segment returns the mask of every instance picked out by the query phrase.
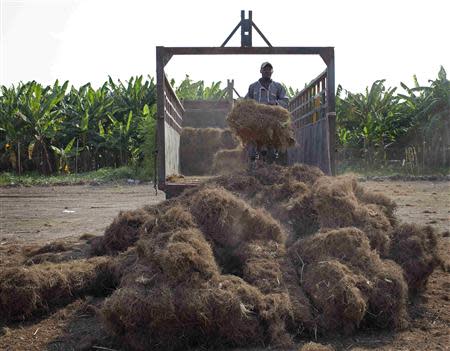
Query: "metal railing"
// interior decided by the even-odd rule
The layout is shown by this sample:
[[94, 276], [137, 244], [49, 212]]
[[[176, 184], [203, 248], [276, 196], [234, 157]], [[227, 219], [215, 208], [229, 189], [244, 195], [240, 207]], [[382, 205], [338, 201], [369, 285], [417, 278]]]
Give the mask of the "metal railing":
[[325, 118], [328, 111], [327, 86], [327, 69], [318, 76], [306, 87], [302, 90], [293, 98], [291, 100], [288, 105], [288, 109], [291, 113], [293, 118], [292, 123], [295, 129], [317, 122], [320, 119]]

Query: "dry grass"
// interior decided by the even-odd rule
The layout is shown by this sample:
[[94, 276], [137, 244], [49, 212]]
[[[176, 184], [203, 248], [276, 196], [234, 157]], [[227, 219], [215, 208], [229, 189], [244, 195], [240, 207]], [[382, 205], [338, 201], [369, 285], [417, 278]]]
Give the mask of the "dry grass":
[[26, 256], [31, 257], [49, 253], [57, 253], [67, 251], [71, 249], [71, 247], [68, 243], [61, 241], [57, 241], [45, 245], [41, 247], [37, 248], [25, 253]]
[[367, 310], [367, 302], [364, 295], [358, 286], [364, 283], [364, 277], [355, 274], [347, 267], [341, 263], [335, 260], [316, 262], [306, 269], [304, 275], [304, 289], [312, 301], [313, 305], [320, 311], [317, 317], [317, 324], [321, 332], [334, 332], [351, 333], [359, 326], [365, 315]]
[[[346, 332], [351, 332], [358, 327], [364, 317], [377, 326], [400, 328], [405, 326], [407, 284], [402, 276], [400, 267], [393, 262], [381, 259], [377, 252], [371, 249], [368, 238], [363, 232], [355, 228], [344, 228], [317, 234], [307, 239], [297, 241], [290, 249], [290, 255], [297, 266], [305, 267], [305, 288], [308, 293], [319, 294], [315, 305], [322, 305], [323, 313], [318, 323], [326, 330], [342, 330]], [[342, 309], [353, 312], [349, 320], [339, 317]], [[330, 285], [337, 285], [333, 280], [338, 278], [337, 289], [345, 288], [348, 290], [331, 293]], [[354, 306], [348, 307], [348, 303], [355, 303], [359, 301], [359, 307], [362, 312], [362, 316], [353, 311], [357, 310]], [[320, 295], [324, 290], [332, 295], [327, 296]], [[341, 284], [345, 281], [345, 286]]]
[[370, 312], [367, 316], [370, 324], [382, 329], [386, 328], [401, 329], [405, 328], [408, 324], [407, 309], [407, 301], [408, 287], [403, 275], [401, 267], [389, 260], [383, 260], [381, 264], [381, 268], [371, 280], [372, 286], [369, 292], [369, 302]]
[[293, 130], [290, 123], [291, 119], [290, 113], [284, 108], [277, 106], [271, 106], [257, 103], [253, 100], [241, 100], [234, 105], [234, 107], [228, 116], [227, 121], [232, 131], [240, 138], [244, 145], [252, 144], [258, 147], [272, 147], [284, 151], [295, 143], [293, 135]]
[[136, 210], [120, 212], [118, 216], [106, 230], [104, 236], [92, 239], [91, 244], [91, 254], [96, 255], [115, 254], [124, 251], [138, 240], [139, 236], [139, 230], [144, 223], [153, 219], [156, 211], [141, 209]]
[[216, 243], [221, 246], [231, 248], [236, 248], [241, 242], [252, 240], [273, 240], [281, 243], [285, 241], [285, 235], [278, 222], [273, 219], [268, 213], [262, 209], [256, 209], [251, 207], [244, 201], [222, 188], [205, 188], [194, 194], [191, 199], [191, 211], [204, 233]]
[[298, 351], [334, 351], [334, 349], [332, 346], [328, 345], [323, 345], [318, 343], [310, 342], [300, 347]]
[[390, 209], [383, 204], [370, 203], [359, 201], [356, 193], [358, 192], [357, 183], [355, 179], [351, 177], [322, 177], [315, 183], [313, 188], [314, 194], [314, 207], [317, 212], [319, 224], [323, 228], [340, 228], [353, 226], [363, 230], [368, 237], [372, 248], [377, 250], [382, 255], [387, 255], [389, 248], [390, 235], [392, 231], [392, 226], [388, 216]]
[[150, 238], [141, 240], [138, 244], [138, 251], [140, 255], [149, 265], [159, 267], [161, 272], [168, 280], [179, 281], [204, 281], [209, 279], [214, 276], [219, 274], [219, 270], [214, 258], [211, 247], [205, 239], [200, 231], [194, 228], [188, 228], [170, 232], [164, 232], [156, 234]]
[[421, 226], [413, 224], [402, 224], [395, 229], [393, 233], [390, 252], [390, 257], [402, 267], [411, 293], [417, 293], [424, 289], [427, 282], [428, 278], [436, 267], [442, 264], [442, 259], [439, 257], [437, 243], [437, 233], [431, 226]]
[[34, 314], [48, 311], [51, 307], [65, 304], [80, 296], [87, 294], [103, 294], [108, 290], [113, 289], [117, 282], [112, 272], [110, 259], [102, 257], [85, 260], [80, 260], [58, 264], [44, 264], [27, 267], [5, 268], [0, 273], [0, 314], [4, 320], [19, 320], [29, 317]]
[[[298, 331], [349, 334], [362, 327], [402, 328], [407, 325], [407, 286], [400, 266], [388, 259], [391, 239], [395, 242], [401, 237], [394, 214], [395, 204], [384, 196], [367, 192], [352, 178], [328, 178], [315, 168], [298, 165], [287, 168], [272, 166], [258, 168], [250, 174], [243, 172], [219, 177], [171, 202], [160, 205], [165, 208], [153, 219], [143, 225], [138, 248], [139, 257], [130, 273], [123, 278], [120, 294], [126, 294], [127, 298], [120, 297], [123, 304], [134, 305], [129, 299], [145, 299], [149, 312], [161, 309], [160, 303], [173, 314], [168, 321], [163, 318], [156, 328], [183, 322], [191, 326], [181, 334], [178, 326], [155, 334], [130, 326], [117, 326], [110, 307], [106, 307], [109, 329], [127, 343], [130, 337], [117, 331], [131, 328], [131, 334], [140, 340], [135, 347], [144, 349], [159, 344], [172, 348], [180, 348], [183, 343], [191, 345], [200, 333], [206, 345], [213, 345], [222, 337], [231, 345], [289, 345]], [[213, 317], [222, 320], [211, 311], [222, 311], [223, 295], [212, 288], [223, 279], [231, 281], [255, 301], [250, 307], [245, 303], [231, 320], [233, 325], [239, 325], [243, 312], [252, 316], [248, 333], [253, 338], [246, 341], [237, 330], [208, 319]], [[436, 248], [431, 239], [425, 244], [427, 236], [421, 236], [419, 240], [425, 247]], [[226, 305], [234, 306], [236, 295], [228, 294]], [[128, 315], [122, 319], [132, 318], [128, 306], [118, 308]], [[149, 301], [160, 295], [163, 300]], [[144, 324], [152, 322], [143, 316]], [[199, 312], [209, 323], [197, 316]]]

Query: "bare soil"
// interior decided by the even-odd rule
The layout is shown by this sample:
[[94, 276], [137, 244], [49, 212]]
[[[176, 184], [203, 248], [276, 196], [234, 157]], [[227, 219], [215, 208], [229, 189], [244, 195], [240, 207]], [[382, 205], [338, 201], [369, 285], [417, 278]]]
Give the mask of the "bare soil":
[[[35, 187], [25, 188], [0, 188], [0, 247], [5, 248], [12, 244], [45, 243], [58, 239], [79, 237], [85, 234], [101, 235], [120, 210], [135, 209], [145, 204], [156, 203], [164, 199], [161, 191], [157, 196], [151, 185], [104, 185], [94, 186]], [[409, 328], [401, 332], [387, 331], [367, 331], [348, 337], [319, 338], [319, 342], [331, 344], [338, 350], [450, 350], [450, 275], [441, 268], [434, 272], [430, 278], [426, 292], [411, 307], [410, 313], [413, 318]], [[97, 327], [99, 322], [95, 312], [102, 300], [79, 300], [44, 317], [0, 327], [0, 350], [118, 350], [119, 348]], [[398, 205], [397, 215], [403, 221], [411, 223], [430, 224], [442, 232], [450, 230], [450, 182], [415, 181], [411, 182], [391, 181], [366, 181], [364, 185], [372, 190], [383, 192], [395, 200]], [[446, 263], [447, 271], [450, 263], [450, 238], [447, 233], [439, 238], [440, 252]]]
[[135, 209], [146, 204], [154, 204], [164, 199], [164, 194], [159, 191], [157, 196], [152, 185], [145, 184], [143, 185], [108, 185], [92, 186], [88, 185], [78, 186], [32, 187], [0, 188], [0, 243], [23, 241], [29, 243], [50, 241], [74, 236], [78, 237], [84, 234], [102, 235], [105, 229], [113, 220], [120, 210], [126, 210]]

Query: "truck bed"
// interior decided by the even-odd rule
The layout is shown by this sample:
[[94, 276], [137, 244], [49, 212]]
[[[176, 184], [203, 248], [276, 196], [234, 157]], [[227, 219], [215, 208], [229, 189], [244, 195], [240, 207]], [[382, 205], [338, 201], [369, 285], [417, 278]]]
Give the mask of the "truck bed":
[[174, 175], [167, 177], [164, 188], [164, 192], [166, 193], [166, 197], [169, 198], [177, 196], [186, 189], [195, 187], [200, 184], [205, 182], [210, 179], [214, 178], [214, 176], [187, 176]]

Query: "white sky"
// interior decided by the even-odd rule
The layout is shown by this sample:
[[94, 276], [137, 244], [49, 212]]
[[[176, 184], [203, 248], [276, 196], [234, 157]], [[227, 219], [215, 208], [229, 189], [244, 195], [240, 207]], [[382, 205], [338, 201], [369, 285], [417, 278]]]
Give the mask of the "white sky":
[[[253, 20], [274, 46], [334, 46], [336, 58], [336, 83], [351, 91], [360, 91], [377, 79], [387, 79], [388, 85], [397, 86], [402, 81], [412, 86], [412, 75], [416, 73], [421, 83], [436, 78], [440, 65], [444, 65], [450, 76], [450, 0], [387, 0], [367, 1], [363, 0], [279, 1], [227, 0], [223, 1], [203, 0], [167, 0], [163, 1], [137, 0], [118, 1], [108, 0], [1, 0], [0, 45], [0, 84], [8, 85], [22, 81], [36, 80], [48, 85], [56, 79], [70, 81], [75, 87], [90, 81], [96, 86], [106, 81], [108, 75], [126, 80], [133, 75], [155, 75], [155, 46], [220, 46], [240, 19], [240, 10], [253, 10]], [[180, 81], [187, 72], [195, 80], [213, 81], [235, 79], [235, 85], [240, 93], [244, 94], [249, 84], [259, 78], [259, 65], [268, 59], [274, 67], [273, 79], [300, 89], [324, 69], [325, 65], [318, 56], [179, 56], [173, 58], [165, 69], [170, 77]], [[264, 46], [255, 30], [253, 36], [253, 46]], [[240, 46], [239, 30], [229, 46]]]

